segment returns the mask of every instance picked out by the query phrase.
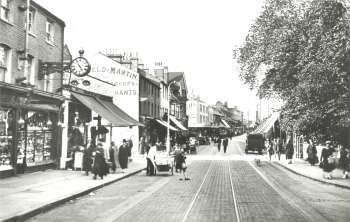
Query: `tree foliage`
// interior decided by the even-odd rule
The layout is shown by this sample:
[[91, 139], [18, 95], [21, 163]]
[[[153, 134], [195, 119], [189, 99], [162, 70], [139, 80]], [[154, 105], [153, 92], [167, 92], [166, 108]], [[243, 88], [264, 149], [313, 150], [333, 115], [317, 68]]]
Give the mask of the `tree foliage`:
[[[240, 78], [252, 88], [258, 88], [258, 96], [266, 98], [276, 97], [285, 101], [282, 110], [282, 128], [290, 130], [296, 130], [306, 134], [318, 134], [326, 136], [334, 135], [339, 129], [350, 125], [350, 16], [346, 2], [334, 0], [302, 0], [298, 1], [292, 0], [267, 0], [260, 15], [250, 29], [249, 33], [243, 46], [239, 48], [236, 58], [240, 66]], [[263, 75], [263, 80], [259, 82], [259, 75]]]

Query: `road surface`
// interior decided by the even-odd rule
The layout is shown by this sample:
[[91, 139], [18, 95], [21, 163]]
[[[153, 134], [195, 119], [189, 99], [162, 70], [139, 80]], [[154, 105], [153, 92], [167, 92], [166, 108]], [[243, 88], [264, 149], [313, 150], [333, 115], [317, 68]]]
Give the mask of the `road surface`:
[[307, 221], [346, 221], [350, 221], [350, 191], [314, 181], [297, 175], [283, 169], [276, 164], [266, 161], [262, 161], [259, 167], [256, 163], [256, 159], [264, 159], [259, 154], [244, 154], [244, 136], [231, 139], [227, 153], [219, 152], [214, 145], [200, 147], [198, 154], [188, 156], [189, 167], [188, 173], [192, 180], [186, 181], [179, 180], [180, 175], [176, 174], [174, 176], [160, 175], [149, 177], [143, 172], [105, 187], [91, 194], [72, 201], [30, 219], [29, 221], [133, 221], [215, 221], [292, 221], [300, 222]]

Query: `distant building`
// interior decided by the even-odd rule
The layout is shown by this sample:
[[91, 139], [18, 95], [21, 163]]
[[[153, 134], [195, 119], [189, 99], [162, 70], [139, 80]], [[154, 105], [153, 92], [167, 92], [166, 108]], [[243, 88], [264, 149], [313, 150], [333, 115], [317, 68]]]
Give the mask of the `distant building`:
[[213, 119], [213, 115], [211, 112], [210, 105], [201, 100], [199, 96], [192, 96], [188, 99], [187, 104], [187, 108], [186, 108], [188, 119], [188, 126], [189, 128], [210, 127], [211, 125], [211, 120]]

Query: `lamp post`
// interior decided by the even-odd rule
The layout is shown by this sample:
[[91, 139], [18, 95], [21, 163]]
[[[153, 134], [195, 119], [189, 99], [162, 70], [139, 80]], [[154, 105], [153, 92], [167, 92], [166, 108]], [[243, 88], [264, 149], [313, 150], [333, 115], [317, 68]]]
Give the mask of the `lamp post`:
[[170, 92], [171, 85], [177, 83], [174, 81], [172, 82], [170, 82], [167, 88], [168, 92], [167, 96], [168, 100], [168, 107], [167, 124], [167, 135], [166, 146], [166, 150], [169, 155], [170, 151], [170, 127], [169, 129], [170, 123], [170, 102], [171, 90]]

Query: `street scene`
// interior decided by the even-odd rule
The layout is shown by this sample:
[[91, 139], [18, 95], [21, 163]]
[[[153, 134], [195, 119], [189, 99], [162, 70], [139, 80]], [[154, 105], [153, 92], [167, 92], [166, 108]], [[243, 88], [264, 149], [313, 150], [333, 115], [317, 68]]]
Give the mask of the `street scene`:
[[350, 221], [350, 4], [348, 0], [247, 0], [243, 1], [183, 0], [173, 1], [155, 0], [103, 1], [97, 2], [86, 0], [0, 0], [0, 221], [209, 221], [336, 221]]

